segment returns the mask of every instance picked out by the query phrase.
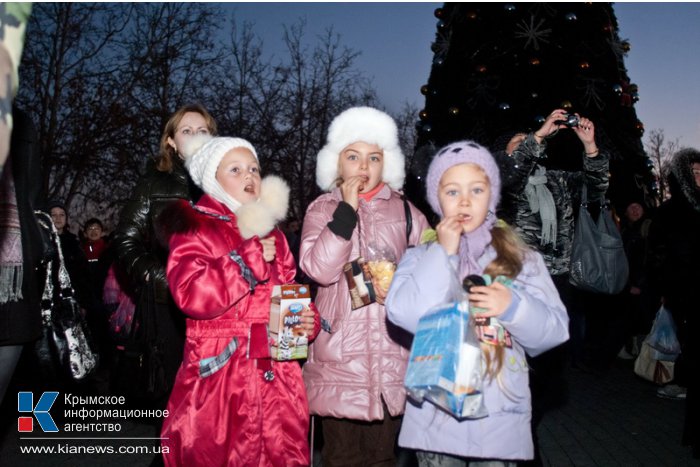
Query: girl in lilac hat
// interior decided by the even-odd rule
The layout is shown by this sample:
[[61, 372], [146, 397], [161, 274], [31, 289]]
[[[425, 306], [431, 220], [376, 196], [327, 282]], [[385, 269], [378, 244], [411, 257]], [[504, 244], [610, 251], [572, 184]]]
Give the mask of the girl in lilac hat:
[[415, 334], [419, 319], [432, 307], [450, 301], [448, 286], [456, 274], [460, 281], [469, 275], [503, 276], [513, 282], [508, 286], [496, 281], [487, 286], [472, 286], [469, 295], [470, 305], [484, 309], [483, 317], [495, 317], [505, 330], [505, 338], [497, 342], [481, 341], [484, 365], [484, 395], [488, 416], [480, 419], [459, 420], [426, 401], [422, 405], [409, 399], [401, 428], [399, 445], [417, 450], [420, 466], [464, 465], [515, 466], [518, 460], [532, 459], [534, 452], [530, 426], [531, 403], [525, 354], [536, 355], [568, 340], [568, 320], [566, 312], [540, 254], [526, 247], [509, 226], [495, 217], [500, 191], [500, 176], [496, 163], [487, 149], [471, 141], [452, 143], [439, 151], [431, 163], [426, 180], [428, 202], [441, 219], [436, 228], [436, 240], [407, 251], [399, 264], [386, 301], [387, 316], [394, 323]]

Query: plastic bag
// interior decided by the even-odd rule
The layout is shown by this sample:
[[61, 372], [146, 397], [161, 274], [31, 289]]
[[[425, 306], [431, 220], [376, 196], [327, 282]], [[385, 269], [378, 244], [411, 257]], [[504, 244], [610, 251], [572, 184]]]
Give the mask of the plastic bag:
[[676, 331], [676, 327], [670, 312], [662, 305], [657, 312], [651, 331], [644, 341], [652, 348], [654, 360], [671, 361], [675, 361], [681, 351], [680, 344], [677, 338]]
[[469, 306], [460, 283], [455, 279], [456, 284], [451, 285], [452, 296], [457, 298], [449, 303], [438, 306], [428, 311], [419, 321], [413, 342], [405, 379], [405, 384], [409, 397], [420, 403], [428, 401], [458, 419], [481, 418], [487, 416], [488, 412], [484, 403], [482, 353], [473, 318], [469, 312]]
[[392, 250], [386, 247], [382, 247], [370, 242], [367, 248], [366, 260], [368, 268], [373, 280], [384, 290], [388, 291], [390, 285], [396, 268], [396, 258]]
[[639, 354], [636, 359], [634, 365], [634, 370], [635, 374], [647, 380], [659, 385], [665, 384], [671, 381], [674, 376], [674, 372], [675, 362], [671, 361], [666, 361], [656, 358], [657, 351], [651, 348], [648, 343], [643, 342]]
[[103, 290], [103, 301], [109, 313], [109, 326], [108, 330], [111, 336], [116, 339], [127, 338], [131, 333], [131, 328], [135, 311], [135, 304], [130, 293], [125, 288], [126, 279], [123, 272], [113, 264], [108, 271]]
[[367, 248], [366, 256], [358, 258], [344, 265], [344, 273], [348, 286], [352, 310], [359, 309], [377, 301], [374, 285], [376, 283], [386, 291], [388, 291], [396, 266], [396, 258], [392, 251], [388, 248], [370, 244]]
[[468, 312], [468, 304], [464, 301], [447, 304], [433, 309], [420, 320], [414, 339], [405, 379], [405, 383], [409, 396], [418, 402], [429, 401], [458, 419], [486, 417], [488, 413], [484, 404], [481, 349], [474, 327], [474, 322]]

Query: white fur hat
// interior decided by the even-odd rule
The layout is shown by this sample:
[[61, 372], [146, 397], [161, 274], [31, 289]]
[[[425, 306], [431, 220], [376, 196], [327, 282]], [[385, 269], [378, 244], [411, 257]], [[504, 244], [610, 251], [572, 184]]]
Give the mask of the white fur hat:
[[209, 135], [198, 135], [189, 139], [183, 146], [182, 154], [185, 158], [185, 165], [195, 184], [201, 188], [204, 192], [225, 203], [234, 213], [240, 206], [240, 202], [226, 193], [216, 179], [216, 172], [221, 161], [228, 151], [237, 148], [244, 148], [250, 150], [257, 160], [257, 154], [251, 143], [244, 139], [233, 137], [213, 137]]
[[328, 130], [327, 143], [319, 152], [317, 157], [316, 178], [317, 184], [323, 191], [330, 191], [335, 187], [335, 183], [338, 177], [338, 160], [341, 151], [351, 144], [358, 142], [364, 142], [368, 144], [375, 144], [383, 150], [384, 160], [382, 180], [394, 189], [398, 190], [403, 187], [405, 175], [405, 159], [399, 144], [397, 127], [392, 117], [383, 112], [371, 107], [354, 107], [344, 111], [333, 120]]

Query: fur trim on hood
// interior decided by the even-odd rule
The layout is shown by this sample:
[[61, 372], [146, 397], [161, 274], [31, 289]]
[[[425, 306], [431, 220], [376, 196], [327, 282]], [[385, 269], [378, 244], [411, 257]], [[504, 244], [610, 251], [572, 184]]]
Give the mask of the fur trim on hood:
[[195, 230], [198, 222], [197, 218], [198, 214], [191, 206], [189, 201], [182, 199], [178, 199], [167, 204], [163, 209], [156, 219], [154, 232], [159, 245], [167, 251], [170, 239], [174, 234], [191, 232]]
[[[279, 177], [271, 175], [263, 179], [261, 185], [261, 195], [258, 202], [242, 205], [235, 214], [239, 231], [244, 239], [249, 239], [256, 235], [261, 238], [267, 236], [275, 227], [277, 223], [286, 218], [288, 209], [290, 189], [285, 181]], [[157, 220], [156, 229], [156, 235], [161, 245], [167, 247], [171, 236], [176, 233], [195, 232], [202, 219], [202, 210], [196, 207], [192, 209], [189, 202], [184, 200], [178, 200], [165, 207]], [[210, 213], [215, 217], [220, 217], [220, 214]], [[232, 213], [227, 216], [233, 217]]]
[[669, 186], [672, 196], [682, 196], [690, 203], [694, 210], [700, 212], [700, 187], [697, 186], [695, 179], [692, 173], [691, 164], [696, 163], [700, 163], [700, 151], [692, 148], [684, 148], [677, 152], [669, 164], [668, 169], [668, 180]]
[[330, 191], [335, 188], [338, 177], [338, 163], [340, 152], [349, 145], [358, 142], [377, 145], [383, 150], [384, 162], [382, 180], [395, 190], [402, 189], [405, 176], [405, 159], [399, 144], [397, 127], [392, 117], [382, 111], [369, 107], [355, 107], [346, 110], [337, 116], [332, 122], [328, 130], [327, 143], [319, 152], [317, 158], [316, 177], [317, 185], [324, 191]]

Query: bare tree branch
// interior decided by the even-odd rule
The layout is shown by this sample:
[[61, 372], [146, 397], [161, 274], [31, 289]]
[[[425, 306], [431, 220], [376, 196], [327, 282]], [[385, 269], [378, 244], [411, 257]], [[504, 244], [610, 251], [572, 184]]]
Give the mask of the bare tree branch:
[[657, 180], [658, 192], [658, 196], [655, 202], [659, 203], [666, 199], [669, 195], [668, 185], [666, 179], [666, 167], [672, 156], [680, 147], [678, 139], [668, 142], [663, 129], [654, 129], [649, 132], [645, 146], [646, 151], [653, 164], [653, 173]]

